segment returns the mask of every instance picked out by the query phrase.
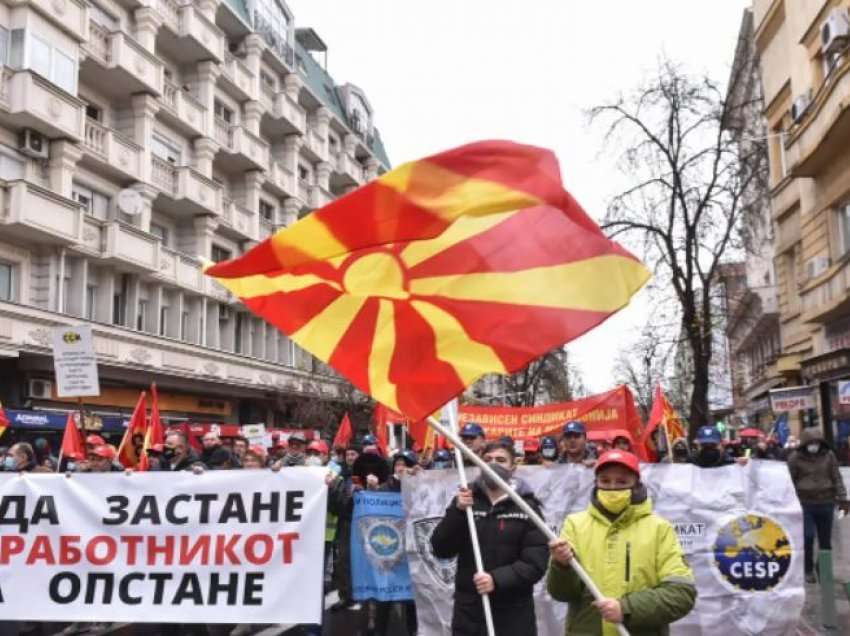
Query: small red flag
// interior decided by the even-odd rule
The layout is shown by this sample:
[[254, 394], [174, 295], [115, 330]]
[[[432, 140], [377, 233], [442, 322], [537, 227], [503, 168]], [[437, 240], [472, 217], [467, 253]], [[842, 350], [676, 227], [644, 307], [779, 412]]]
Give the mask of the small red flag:
[[65, 430], [63, 436], [60, 455], [63, 457], [78, 460], [84, 459], [86, 455], [83, 436], [80, 430], [76, 425], [74, 413], [69, 413], [66, 422]]
[[158, 395], [155, 382], [151, 386], [152, 401], [151, 414], [146, 431], [145, 440], [141, 457], [138, 464], [138, 470], [142, 471], [146, 471], [150, 469], [147, 452], [154, 445], [164, 443], [164, 432], [160, 417], [158, 402]]
[[333, 442], [333, 448], [346, 448], [348, 445], [353, 435], [352, 425], [348, 413], [346, 413], [341, 421], [337, 432]]
[[140, 434], [144, 436], [146, 433], [146, 392], [142, 391], [139, 396], [138, 400], [121, 443], [119, 447], [118, 456], [120, 463], [126, 468], [134, 468], [138, 463], [140, 458], [137, 456], [135, 448], [132, 441], [134, 436]]
[[377, 445], [380, 452], [384, 457], [388, 457], [388, 425], [390, 420], [389, 415], [389, 410], [383, 405], [379, 403], [375, 406], [374, 417], [374, 433], [377, 440]]
[[641, 437], [641, 449], [649, 460], [655, 462], [659, 461], [658, 453], [651, 436], [659, 426], [663, 430], [668, 448], [668, 460], [671, 452], [669, 447], [677, 438], [687, 438], [687, 434], [684, 428], [681, 418], [666, 398], [659, 383], [656, 388], [652, 409], [646, 426]]
[[10, 425], [8, 418], [6, 415], [1, 402], [0, 404], [0, 436], [1, 438], [5, 431]]

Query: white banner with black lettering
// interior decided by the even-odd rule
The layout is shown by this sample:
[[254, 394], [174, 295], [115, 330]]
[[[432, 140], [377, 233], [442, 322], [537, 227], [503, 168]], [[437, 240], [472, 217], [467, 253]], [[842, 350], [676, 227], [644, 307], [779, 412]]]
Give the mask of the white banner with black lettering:
[[[736, 465], [713, 469], [700, 469], [691, 465], [669, 464], [642, 465], [642, 478], [654, 503], [655, 511], [673, 524], [696, 578], [699, 596], [694, 612], [673, 626], [672, 634], [775, 635], [795, 633], [804, 601], [802, 513], [785, 462], [753, 461], [745, 468]], [[436, 559], [430, 546], [430, 535], [457, 491], [458, 481], [455, 471], [427, 471], [403, 480], [403, 495], [407, 518], [406, 543], [421, 631], [432, 636], [450, 634], [455, 562]], [[559, 465], [552, 467], [520, 467], [516, 474], [541, 501], [546, 522], [558, 533], [566, 515], [586, 508], [593, 486], [593, 471], [582, 466]], [[562, 636], [567, 605], [553, 601], [540, 582], [536, 589], [535, 602], [539, 636]]]
[[190, 473], [79, 474], [68, 477], [51, 474], [0, 474], [0, 616], [5, 620], [112, 621], [177, 623], [317, 623], [321, 621], [323, 549], [327, 493], [323, 468], [289, 468], [277, 473], [266, 471], [215, 471], [197, 475]]

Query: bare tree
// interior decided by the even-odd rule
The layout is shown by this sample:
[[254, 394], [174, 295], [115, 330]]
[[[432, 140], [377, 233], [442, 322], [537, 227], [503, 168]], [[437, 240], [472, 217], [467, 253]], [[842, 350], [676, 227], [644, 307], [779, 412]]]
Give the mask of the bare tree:
[[543, 355], [518, 372], [507, 376], [488, 376], [479, 382], [473, 389], [473, 394], [477, 399], [496, 400], [507, 406], [516, 407], [534, 406], [546, 403], [568, 401], [584, 394], [584, 384], [579, 370], [570, 364], [567, 351], [563, 348], [557, 348]]
[[615, 197], [609, 207], [603, 227], [612, 238], [624, 234], [641, 242], [645, 257], [663, 284], [668, 285], [677, 302], [682, 336], [692, 353], [693, 389], [690, 398], [690, 431], [709, 422], [709, 366], [713, 355], [714, 303], [710, 299], [718, 270], [724, 260], [744, 249], [739, 222], [744, 210], [744, 195], [755, 180], [764, 178], [765, 167], [761, 148], [743, 148], [728, 131], [727, 124], [744, 105], [726, 99], [720, 86], [708, 77], [691, 77], [670, 60], [662, 60], [655, 78], [639, 87], [635, 93], [591, 109], [591, 120], [605, 123], [607, 143], [620, 147], [619, 165], [633, 185]]
[[676, 342], [665, 336], [663, 331], [648, 325], [637, 339], [619, 352], [614, 368], [615, 380], [620, 384], [627, 384], [632, 388], [638, 408], [644, 421], [648, 420], [654, 398], [655, 387], [668, 376], [670, 363], [675, 347]]

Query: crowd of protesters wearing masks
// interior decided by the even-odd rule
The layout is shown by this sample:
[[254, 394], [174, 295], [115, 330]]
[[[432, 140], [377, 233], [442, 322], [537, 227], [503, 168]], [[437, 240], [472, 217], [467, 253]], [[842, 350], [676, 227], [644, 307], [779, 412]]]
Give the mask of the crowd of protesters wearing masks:
[[[596, 483], [587, 511], [566, 517], [559, 540], [548, 542], [524, 512], [484, 473], [454, 498], [431, 537], [433, 551], [438, 558], [458, 558], [451, 632], [458, 636], [483, 634], [482, 593], [491, 596], [497, 636], [536, 635], [533, 586], [543, 578], [553, 599], [570, 603], [565, 634], [603, 634], [603, 622], [622, 623], [634, 633], [660, 634], [694, 607], [696, 592], [693, 577], [670, 524], [654, 514], [642, 480], [633, 438], [627, 431], [610, 431], [604, 439], [588, 440], [588, 431], [581, 421], [566, 422], [559, 437], [527, 438], [519, 446], [510, 437], [488, 442], [483, 427], [470, 422], [459, 431], [466, 444], [538, 512], [540, 503], [521, 481], [511, 479], [517, 465], [578, 464], [595, 471]], [[330, 611], [357, 611], [366, 633], [387, 636], [392, 612], [399, 614], [402, 628], [409, 636], [418, 633], [415, 603], [356, 602], [352, 596], [350, 549], [354, 495], [359, 490], [400, 491], [404, 476], [422, 470], [454, 468], [453, 454], [444, 449], [417, 455], [413, 450], [402, 450], [385, 459], [374, 436], [367, 435], [343, 448], [331, 448], [322, 440], [309, 441], [300, 431], [276, 440], [270, 450], [239, 437], [224, 441], [213, 431], [203, 434], [201, 453], [195, 452], [184, 432], [169, 430], [163, 443], [147, 450], [151, 471], [194, 471], [233, 469], [278, 471], [297, 466], [326, 466], [329, 492], [325, 544], [325, 591], [337, 590], [339, 599]], [[786, 461], [804, 512], [806, 581], [815, 581], [814, 538], [821, 549], [830, 549], [834, 508], [850, 509], [835, 455], [817, 428], [804, 429], [799, 441], [791, 436], [783, 448], [772, 436], [758, 435], [728, 442], [715, 427], [702, 427], [692, 442], [678, 438], [668, 445], [659, 436], [653, 440], [661, 461], [692, 464], [707, 469], [758, 459]], [[3, 470], [19, 472], [112, 472], [124, 470], [117, 460], [117, 451], [96, 434], [87, 436], [85, 458], [53, 458], [43, 443], [20, 442], [0, 450]], [[579, 559], [593, 580], [606, 582], [605, 569], [611, 567], [605, 547], [614, 536], [633, 547], [627, 567], [635, 574], [614, 586], [602, 584], [603, 600], [594, 601], [569, 565], [573, 558]], [[242, 636], [262, 630], [262, 625], [201, 626], [181, 625], [139, 626], [139, 634], [201, 634]], [[474, 513], [486, 572], [477, 572], [465, 512], [470, 507]], [[59, 633], [97, 633], [99, 625], [74, 623]], [[53, 633], [18, 624], [19, 632], [0, 626], [0, 634]], [[303, 635], [322, 635], [321, 625], [300, 626]], [[143, 439], [133, 441], [141, 454]]]

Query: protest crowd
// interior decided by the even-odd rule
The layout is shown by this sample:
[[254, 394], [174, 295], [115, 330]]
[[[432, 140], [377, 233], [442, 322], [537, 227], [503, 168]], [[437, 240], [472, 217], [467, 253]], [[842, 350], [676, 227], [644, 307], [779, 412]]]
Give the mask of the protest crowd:
[[[670, 428], [657, 426], [639, 441], [626, 429], [597, 430], [578, 420], [564, 422], [559, 434], [515, 440], [507, 436], [489, 440], [485, 428], [471, 421], [459, 429], [462, 440], [507, 483], [520, 465], [545, 469], [569, 463], [595, 473], [595, 488], [587, 511], [566, 517], [559, 541], [549, 541], [488, 475], [482, 474], [452, 500], [430, 540], [437, 558], [458, 558], [451, 631], [459, 635], [485, 634], [481, 595], [489, 595], [497, 635], [537, 634], [532, 589], [541, 580], [554, 600], [569, 603], [566, 634], [608, 634], [604, 627], [621, 623], [642, 634], [666, 633], [667, 626], [692, 611], [696, 595], [693, 575], [670, 524], [653, 513], [653, 505], [641, 480], [639, 457], [657, 462], [690, 463], [704, 470], [753, 461], [786, 462], [804, 512], [806, 580], [815, 582], [814, 540], [822, 550], [830, 548], [834, 510], [850, 510], [835, 453], [828, 447], [818, 429], [804, 429], [800, 438], [744, 428], [734, 439], [725, 439], [716, 427], [701, 427], [692, 443], [685, 437], [671, 437]], [[340, 633], [385, 635], [426, 633], [417, 626], [417, 608], [414, 600], [390, 601], [355, 599], [353, 592], [351, 542], [355, 495], [359, 492], [400, 492], [406, 476], [426, 471], [455, 469], [455, 455], [441, 439], [428, 449], [389, 449], [381, 431], [355, 436], [347, 419], [334, 441], [310, 440], [300, 431], [274, 438], [270, 449], [241, 437], [224, 439], [215, 431], [204, 432], [198, 453], [184, 430], [154, 430], [154, 438], [131, 426], [118, 448], [96, 433], [83, 435], [69, 419], [60, 455], [54, 455], [44, 437], [0, 447], [3, 472], [103, 473], [139, 469], [156, 472], [188, 471], [197, 474], [223, 470], [286, 471], [300, 466], [326, 467], [327, 515], [323, 571], [325, 595], [335, 591], [337, 599], [325, 616], [342, 617], [348, 627]], [[109, 633], [110, 623], [45, 623], [0, 621], [0, 635]], [[254, 634], [268, 625], [186, 625], [153, 623], [133, 625], [133, 634]], [[569, 564], [577, 558], [601, 585], [605, 600], [594, 602]], [[486, 572], [477, 570], [464, 513], [473, 510]], [[612, 530], [626, 542], [625, 555], [612, 565], [604, 549]], [[536, 512], [541, 505], [535, 494], [518, 482], [511, 483]], [[310, 636], [331, 633], [325, 625], [298, 625], [295, 629]], [[614, 582], [605, 574], [613, 568], [626, 573]]]

